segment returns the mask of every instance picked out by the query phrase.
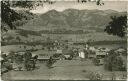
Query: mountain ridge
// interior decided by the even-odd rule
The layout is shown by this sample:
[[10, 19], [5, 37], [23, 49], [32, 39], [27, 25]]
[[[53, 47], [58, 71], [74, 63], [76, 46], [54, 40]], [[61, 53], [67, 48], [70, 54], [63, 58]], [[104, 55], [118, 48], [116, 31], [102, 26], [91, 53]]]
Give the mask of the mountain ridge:
[[32, 20], [25, 25], [21, 27], [29, 29], [36, 29], [34, 30], [39, 29], [41, 30], [46, 29], [59, 29], [63, 28], [70, 29], [74, 29], [83, 28], [87, 29], [89, 27], [95, 27], [93, 28], [97, 27], [103, 29], [104, 29], [105, 26], [111, 21], [110, 16], [119, 16], [124, 15], [127, 13], [125, 12], [120, 12], [113, 10], [95, 10], [97, 9], [93, 10], [83, 10], [71, 9], [67, 9], [61, 12], [59, 12], [55, 10], [51, 10], [43, 14], [39, 15], [39, 17], [35, 19]]

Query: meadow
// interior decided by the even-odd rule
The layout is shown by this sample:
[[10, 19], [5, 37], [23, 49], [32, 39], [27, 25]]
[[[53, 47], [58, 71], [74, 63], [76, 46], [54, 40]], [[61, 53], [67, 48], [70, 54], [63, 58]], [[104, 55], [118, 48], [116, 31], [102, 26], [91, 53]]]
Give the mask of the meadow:
[[[103, 79], [101, 80], [111, 80], [112, 74], [114, 72], [104, 70], [104, 66], [95, 66], [91, 60], [79, 61], [81, 60], [60, 60], [56, 62], [53, 66], [53, 68], [49, 69], [47, 68], [49, 67], [46, 67], [45, 63], [39, 63], [37, 64], [37, 68], [33, 71], [11, 71], [6, 74], [3, 74], [2, 78], [7, 79], [3, 77], [5, 77], [5, 76], [9, 75], [12, 77], [9, 79], [14, 80], [43, 80], [41, 79], [46, 80], [89, 80], [89, 73], [91, 72], [95, 72], [93, 73], [97, 72], [102, 74], [103, 75]], [[123, 80], [122, 77], [124, 75], [126, 75], [126, 72], [122, 71], [115, 71], [114, 73], [116, 74], [117, 78], [117, 80]]]

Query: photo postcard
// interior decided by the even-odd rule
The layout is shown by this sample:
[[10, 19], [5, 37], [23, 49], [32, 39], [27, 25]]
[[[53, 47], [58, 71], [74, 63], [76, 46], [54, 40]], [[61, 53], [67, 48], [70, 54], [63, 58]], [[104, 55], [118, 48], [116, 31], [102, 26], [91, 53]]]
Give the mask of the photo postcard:
[[0, 57], [1, 65], [1, 81], [40, 81], [45, 80], [43, 81], [50, 80], [74, 80], [93, 81], [97, 80], [99, 81], [108, 80], [113, 81], [117, 80], [122, 81], [127, 81], [127, 19], [128, 1], [126, 0], [120, 1], [122, 0], [2, 0], [1, 3], [1, 59]]

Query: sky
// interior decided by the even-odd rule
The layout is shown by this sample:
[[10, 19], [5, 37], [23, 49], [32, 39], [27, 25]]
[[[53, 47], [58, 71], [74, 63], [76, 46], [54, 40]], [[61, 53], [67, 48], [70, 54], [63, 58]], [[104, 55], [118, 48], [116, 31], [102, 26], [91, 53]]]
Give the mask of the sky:
[[106, 4], [102, 6], [97, 6], [95, 2], [89, 2], [82, 4], [84, 3], [79, 3], [76, 1], [57, 1], [53, 4], [51, 5], [47, 3], [46, 4], [45, 3], [43, 7], [41, 6], [37, 7], [35, 10], [31, 10], [31, 12], [36, 13], [42, 13], [40, 14], [45, 13], [48, 11], [53, 9], [61, 12], [62, 11], [66, 9], [70, 9], [68, 8], [83, 10], [84, 9], [93, 10], [94, 9], [105, 10], [109, 9], [121, 12], [123, 11], [127, 11], [127, 7], [128, 1], [120, 1], [112, 0], [114, 1], [108, 0], [110, 1], [102, 1]]

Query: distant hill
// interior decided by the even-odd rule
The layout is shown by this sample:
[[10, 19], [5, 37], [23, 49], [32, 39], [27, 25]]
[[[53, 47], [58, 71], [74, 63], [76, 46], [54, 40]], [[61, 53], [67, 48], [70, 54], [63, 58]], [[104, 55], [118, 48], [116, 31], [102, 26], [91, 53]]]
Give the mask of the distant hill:
[[58, 29], [71, 29], [75, 30], [79, 29], [92, 30], [94, 27], [95, 31], [96, 29], [100, 30], [98, 29], [104, 29], [105, 26], [111, 21], [110, 16], [118, 16], [128, 14], [125, 12], [119, 12], [112, 10], [84, 10], [71, 9], [67, 9], [61, 12], [55, 11], [57, 10], [52, 10], [40, 15], [36, 18], [28, 22], [28, 23], [21, 27], [21, 28], [31, 30], [42, 30], [47, 29], [45, 30]]

